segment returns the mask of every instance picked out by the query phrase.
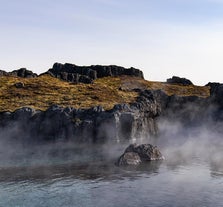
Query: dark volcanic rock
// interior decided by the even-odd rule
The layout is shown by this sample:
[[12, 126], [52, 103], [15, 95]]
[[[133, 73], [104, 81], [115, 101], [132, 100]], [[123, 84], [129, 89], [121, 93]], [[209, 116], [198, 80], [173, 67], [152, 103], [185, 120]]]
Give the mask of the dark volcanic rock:
[[2, 70], [0, 70], [0, 76], [6, 76], [7, 74], [7, 72]]
[[186, 85], [184, 86], [188, 85], [193, 85], [193, 83], [189, 80], [185, 78], [181, 78], [176, 76], [171, 77], [173, 78], [167, 79], [167, 83], [174, 84]]
[[212, 118], [219, 121], [223, 121], [223, 88], [223, 84], [219, 83], [207, 83], [209, 84], [205, 85], [210, 87], [210, 94], [209, 103], [209, 107], [212, 107]]
[[[166, 100], [166, 105], [164, 102], [162, 106], [162, 112], [161, 117], [166, 119], [169, 121], [173, 121], [178, 122], [188, 127], [195, 127], [202, 124], [204, 120], [209, 120], [211, 117], [210, 111], [212, 110], [209, 110], [210, 106], [208, 100], [209, 99], [199, 97], [197, 96], [183, 96], [171, 95], [173, 96], [169, 96]], [[162, 99], [163, 103], [165, 99]]]
[[11, 72], [7, 72], [0, 70], [0, 76], [12, 76], [26, 78], [32, 78], [37, 77], [37, 74], [33, 73], [32, 71], [28, 70], [25, 68], [20, 68], [22, 69], [15, 70]]
[[15, 76], [26, 78], [32, 78], [37, 77], [37, 74], [33, 73], [32, 71], [28, 70], [25, 68], [20, 68], [22, 69], [12, 71], [11, 73], [10, 71], [10, 75]]
[[121, 155], [116, 164], [119, 166], [126, 165], [137, 165], [143, 162], [151, 161], [156, 160], [163, 160], [164, 158], [164, 157], [161, 153], [156, 146], [152, 146], [151, 144], [144, 144], [140, 145], [134, 144], [132, 144], [128, 146], [125, 151], [124, 154]]
[[118, 160], [116, 164], [116, 165], [120, 166], [131, 165], [137, 165], [141, 163], [142, 163], [142, 161], [139, 155], [137, 154], [139, 153], [131, 152], [127, 152], [123, 154]]
[[113, 65], [107, 66], [96, 65], [88, 66], [78, 66], [73, 64], [65, 63], [66, 64], [54, 63], [53, 68], [48, 70], [47, 74], [49, 74], [57, 78], [67, 81], [75, 83], [80, 83], [78, 82], [85, 83], [92, 83], [94, 79], [110, 76], [118, 76], [125, 75], [138, 77], [143, 78], [143, 74], [142, 71], [138, 70], [139, 69], [131, 68], [127, 69], [123, 67]]
[[[19, 126], [19, 130], [26, 134], [22, 137], [30, 137], [34, 140], [44, 141], [71, 140], [75, 142], [95, 142], [99, 143], [108, 142], [113, 142], [117, 143], [129, 140], [133, 141], [139, 138], [149, 138], [157, 135], [157, 124], [155, 120], [155, 117], [159, 116], [161, 108], [154, 98], [154, 93], [150, 91], [142, 91], [137, 101], [131, 104], [121, 104], [115, 105], [113, 109], [105, 111], [102, 107], [99, 106], [88, 109], [77, 109], [69, 107], [63, 108], [55, 105], [44, 111], [36, 111], [25, 107], [14, 112], [5, 113], [0, 113], [0, 136], [6, 126]], [[17, 136], [16, 132], [13, 136]]]
[[23, 82], [18, 82], [13, 85], [17, 88], [24, 88], [24, 86], [25, 86]]
[[223, 94], [223, 84], [217, 83], [209, 83], [205, 86], [209, 86], [210, 88], [210, 95], [213, 102], [218, 104], [219, 106], [223, 108], [223, 98], [222, 100]]

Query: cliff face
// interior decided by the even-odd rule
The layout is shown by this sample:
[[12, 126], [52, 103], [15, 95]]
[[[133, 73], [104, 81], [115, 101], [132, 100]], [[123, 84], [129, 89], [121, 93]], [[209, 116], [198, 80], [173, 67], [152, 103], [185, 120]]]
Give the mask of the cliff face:
[[64, 140], [71, 140], [77, 142], [103, 143], [106, 142], [121, 142], [129, 140], [139, 139], [156, 135], [157, 131], [157, 127], [155, 117], [159, 116], [161, 108], [154, 98], [152, 91], [142, 91], [136, 103], [128, 104], [121, 104], [115, 105], [113, 109], [105, 111], [102, 107], [99, 106], [88, 109], [63, 108], [55, 105], [44, 111], [40, 111], [29, 108], [21, 108], [12, 113], [8, 112], [4, 112], [0, 113], [0, 121], [1, 133], [7, 134], [9, 139], [22, 139], [22, 141], [33, 143], [34, 142]]
[[[218, 121], [222, 121], [223, 113], [220, 109], [220, 105], [213, 110], [212, 105], [213, 102], [211, 98], [187, 97], [169, 96], [160, 90], [156, 91], [142, 90], [135, 103], [127, 104], [116, 104], [112, 110], [105, 110], [99, 106], [88, 109], [77, 109], [69, 107], [64, 108], [54, 105], [45, 111], [35, 110], [31, 108], [24, 107], [13, 112], [4, 112], [0, 113], [0, 126], [1, 130], [0, 135], [7, 134], [7, 139], [11, 139], [29, 143], [49, 141], [71, 141], [79, 143], [95, 143], [114, 142], [116, 143], [128, 141], [133, 142], [142, 139], [149, 139], [159, 134], [158, 124], [157, 119], [164, 118], [168, 120], [182, 123], [186, 127], [195, 127], [201, 125], [209, 120]], [[216, 112], [218, 115], [218, 120], [216, 120]]]

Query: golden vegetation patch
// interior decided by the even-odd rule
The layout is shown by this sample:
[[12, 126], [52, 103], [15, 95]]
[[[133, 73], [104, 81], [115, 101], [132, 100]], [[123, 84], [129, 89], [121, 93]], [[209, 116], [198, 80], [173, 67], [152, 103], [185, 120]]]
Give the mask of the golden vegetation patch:
[[[57, 104], [61, 106], [71, 106], [77, 108], [88, 108], [93, 106], [100, 105], [106, 109], [111, 109], [115, 104], [120, 103], [126, 103], [134, 101], [138, 94], [134, 92], [124, 92], [119, 89], [121, 83], [120, 78], [116, 78], [112, 77], [108, 78], [104, 78], [96, 80], [94, 84], [75, 84], [66, 82], [52, 77], [48, 75], [44, 75], [36, 78], [31, 78], [5, 77], [0, 77], [0, 111], [13, 111], [18, 108], [25, 106], [34, 107], [32, 108], [44, 110], [48, 108], [51, 104]], [[16, 87], [15, 84], [18, 83], [23, 83], [23, 87]]]
[[129, 103], [135, 101], [138, 95], [133, 89], [139, 88], [144, 89], [162, 89], [169, 95], [175, 94], [185, 96], [193, 95], [198, 96], [205, 97], [209, 96], [209, 87], [193, 86], [180, 86], [157, 82], [153, 82], [127, 76], [121, 77], [109, 77], [97, 79], [93, 84], [76, 84], [65, 82], [47, 75], [43, 75], [37, 78], [33, 78], [5, 77], [7, 76], [0, 77], [0, 111], [13, 111], [21, 107], [26, 106], [44, 110], [53, 104], [57, 104], [61, 106], [71, 106], [77, 108], [87, 108], [99, 105], [106, 109], [111, 109], [115, 104], [122, 103]]
[[164, 91], [167, 95], [175, 95], [173, 94], [180, 96], [196, 96], [206, 98], [210, 96], [210, 87], [208, 86], [202, 86], [190, 85], [186, 86], [175, 84], [170, 84], [159, 82], [157, 82], [147, 81], [147, 85], [148, 89], [152, 89], [155, 90], [160, 89]]

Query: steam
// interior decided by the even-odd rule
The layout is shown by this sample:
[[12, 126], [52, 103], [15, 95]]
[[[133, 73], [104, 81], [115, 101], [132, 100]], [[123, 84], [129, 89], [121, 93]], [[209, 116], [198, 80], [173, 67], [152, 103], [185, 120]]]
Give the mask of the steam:
[[[168, 166], [175, 167], [183, 164], [190, 165], [196, 162], [203, 162], [208, 163], [213, 170], [219, 171], [223, 172], [223, 147], [222, 132], [221, 134], [223, 123], [220, 121], [213, 121], [209, 116], [205, 119], [201, 118], [201, 122], [193, 124], [194, 123], [188, 125], [181, 121], [185, 114], [185, 110], [182, 114], [178, 114], [177, 116], [182, 118], [176, 120], [172, 119], [168, 119], [168, 117], [160, 118], [158, 122], [159, 132], [159, 136], [154, 142], [154, 144], [158, 145], [166, 158], [166, 162]], [[211, 111], [207, 111], [207, 114], [211, 114]], [[210, 109], [213, 110], [212, 106]]]

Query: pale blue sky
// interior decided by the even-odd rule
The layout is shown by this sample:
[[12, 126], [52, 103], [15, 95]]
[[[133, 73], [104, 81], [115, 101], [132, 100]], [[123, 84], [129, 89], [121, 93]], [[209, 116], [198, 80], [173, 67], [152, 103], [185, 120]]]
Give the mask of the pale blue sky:
[[54, 62], [68, 62], [80, 65], [105, 64], [114, 64], [126, 67], [135, 67], [143, 70], [146, 79], [164, 81], [173, 75], [190, 78], [195, 84], [203, 85], [210, 81], [223, 82], [222, 74], [223, 64], [223, 0], [78, 0], [0, 0], [0, 69], [10, 71], [21, 67], [25, 67], [38, 73], [45, 71], [52, 66]]

